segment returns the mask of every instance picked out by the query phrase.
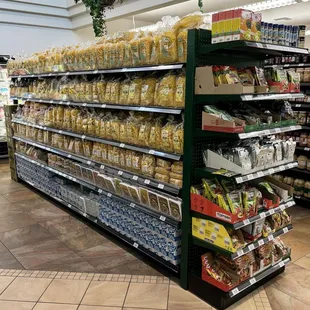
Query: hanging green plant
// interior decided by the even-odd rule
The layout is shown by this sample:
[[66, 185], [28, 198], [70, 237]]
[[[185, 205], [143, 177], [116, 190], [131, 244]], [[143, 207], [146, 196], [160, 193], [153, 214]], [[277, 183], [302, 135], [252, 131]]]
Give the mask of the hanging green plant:
[[118, 2], [121, 3], [125, 2], [123, 1], [125, 0], [74, 0], [76, 4], [81, 1], [83, 2], [85, 6], [90, 12], [90, 14], [92, 18], [93, 23], [93, 27], [96, 37], [98, 37], [102, 36], [107, 33], [106, 22], [106, 9], [110, 9], [110, 10], [114, 8], [114, 4]]

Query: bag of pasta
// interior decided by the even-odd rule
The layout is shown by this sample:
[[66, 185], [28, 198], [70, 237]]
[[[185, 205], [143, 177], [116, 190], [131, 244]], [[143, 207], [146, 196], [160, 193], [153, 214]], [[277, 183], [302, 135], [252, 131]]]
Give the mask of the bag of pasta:
[[112, 43], [106, 43], [104, 46], [104, 68], [111, 68], [111, 55]]
[[43, 142], [44, 144], [51, 145], [52, 141], [52, 132], [46, 131], [44, 131], [43, 136]]
[[90, 158], [92, 154], [93, 142], [85, 140], [83, 140], [82, 143], [83, 147], [83, 151], [84, 155], [85, 156], [89, 158]]
[[150, 133], [148, 141], [148, 146], [155, 149], [160, 149], [161, 143], [161, 129], [163, 125], [163, 116], [159, 116], [153, 120], [151, 124]]
[[178, 124], [175, 128], [173, 135], [173, 144], [174, 152], [178, 154], [183, 154], [184, 140], [184, 125], [183, 120], [182, 122]]
[[129, 43], [126, 43], [124, 49], [124, 61], [123, 66], [126, 67], [132, 67], [132, 58], [131, 47]]
[[96, 135], [95, 120], [97, 116], [96, 112], [93, 109], [88, 115], [87, 130], [87, 134], [90, 135], [94, 136]]
[[141, 173], [141, 166], [142, 158], [142, 154], [138, 152], [132, 152], [132, 171], [139, 173]]
[[122, 142], [126, 142], [127, 140], [127, 117], [123, 119], [124, 120], [120, 122], [120, 128], [119, 126], [120, 136], [120, 140], [118, 141]]
[[96, 68], [99, 69], [103, 69], [104, 67], [104, 46], [101, 44], [99, 44], [95, 46], [95, 51], [94, 49], [96, 60]]
[[167, 122], [161, 130], [161, 143], [160, 148], [165, 151], [169, 152], [173, 152], [174, 150], [173, 137], [174, 139], [174, 132], [176, 128], [177, 124], [177, 122], [175, 121], [173, 116], [169, 116]]
[[108, 145], [107, 148], [107, 160], [111, 165], [113, 162], [113, 158], [114, 154], [113, 151], [113, 147], [112, 145]]
[[67, 107], [69, 108], [64, 109], [64, 117], [63, 128], [70, 131], [72, 127], [71, 124], [71, 108]]
[[151, 76], [144, 79], [143, 80], [141, 90], [141, 105], [144, 106], [150, 106], [154, 105], [154, 99], [155, 91], [157, 80], [155, 77], [156, 76]]
[[185, 63], [187, 60], [187, 45], [188, 35], [188, 31], [189, 30], [185, 29], [181, 31], [180, 31], [177, 36], [177, 44], [178, 62], [180, 62]]
[[200, 12], [197, 12], [190, 14], [183, 17], [179, 20], [174, 23], [173, 28], [177, 33], [183, 30], [184, 29], [192, 29], [197, 28], [204, 23], [204, 15]]
[[136, 112], [129, 112], [130, 116], [127, 118], [126, 131], [126, 137], [127, 143], [136, 144], [138, 143], [139, 134], [141, 123], [146, 120], [149, 115], [144, 113], [138, 113], [140, 112], [134, 113]]
[[99, 94], [97, 85], [100, 79], [98, 78], [97, 78], [92, 81], [92, 99], [91, 101], [95, 103], [98, 103], [99, 101]]
[[45, 110], [44, 117], [44, 125], [48, 127], [52, 127], [54, 126], [53, 119], [53, 107], [49, 107], [49, 108]]
[[71, 138], [67, 136], [64, 136], [63, 142], [64, 144], [63, 145], [63, 149], [66, 151], [68, 151], [69, 145]]
[[85, 90], [84, 88], [85, 94], [85, 101], [88, 102], [93, 102], [93, 82], [87, 81], [85, 84]]
[[119, 100], [119, 104], [121, 104], [126, 105], [128, 103], [129, 87], [130, 89], [131, 80], [128, 78], [127, 78], [121, 82], [120, 91]]
[[111, 120], [110, 125], [111, 123], [111, 139], [116, 141], [120, 141], [120, 123], [123, 121], [120, 116], [116, 116], [116, 114]]
[[134, 39], [133, 39], [129, 42], [131, 50], [132, 64], [132, 66], [139, 66], [140, 64], [139, 44], [139, 39], [141, 35], [138, 31], [135, 35]]
[[77, 108], [73, 108], [70, 110], [71, 116], [71, 127], [70, 131], [74, 132], [78, 132], [77, 123], [77, 118], [79, 114], [79, 110]]
[[160, 45], [160, 35], [157, 31], [157, 33], [153, 33], [153, 41], [151, 53], [150, 64], [155, 65], [159, 64]]
[[105, 81], [102, 75], [99, 81], [98, 81], [96, 85], [97, 85], [98, 97], [99, 102], [104, 103], [105, 101], [106, 84], [107, 85], [106, 79]]
[[94, 117], [94, 123], [95, 131], [95, 135], [96, 137], [100, 137], [101, 129], [101, 115], [103, 114], [100, 114], [96, 113]]
[[150, 115], [150, 117], [140, 124], [138, 139], [136, 143], [137, 144], [143, 146], [148, 146], [148, 141], [150, 134], [152, 123], [152, 115]]
[[112, 122], [116, 117], [116, 116], [109, 112], [109, 114], [108, 112], [105, 118], [105, 138], [108, 139], [113, 139], [112, 136]]
[[93, 142], [92, 154], [91, 159], [95, 161], [101, 161], [101, 155], [102, 157], [101, 148], [101, 144], [97, 142], [95, 142], [94, 144]]
[[128, 98], [128, 104], [139, 105], [140, 105], [141, 99], [141, 91], [143, 79], [140, 77], [134, 77], [131, 82], [129, 89]]
[[111, 101], [111, 89], [113, 84], [113, 80], [109, 80], [108, 82], [107, 80], [106, 86], [104, 100], [105, 103], [110, 103]]
[[173, 71], [169, 71], [160, 81], [160, 82], [158, 90], [158, 104], [161, 106], [173, 106], [174, 102], [175, 95], [176, 89], [176, 76]]
[[108, 162], [108, 145], [102, 144], [101, 145], [101, 161], [104, 162]]
[[101, 115], [100, 122], [100, 133], [99, 137], [103, 138], [107, 138], [106, 131], [106, 124], [107, 122], [111, 117], [112, 116], [110, 112], [108, 112], [105, 116], [103, 112]]
[[118, 104], [119, 103], [120, 89], [120, 83], [121, 85], [120, 79], [114, 79], [112, 82], [111, 87], [110, 94], [111, 92], [110, 99], [110, 103]]
[[126, 169], [126, 150], [125, 150], [121, 148], [119, 150], [119, 164], [121, 168]]
[[124, 66], [125, 50], [126, 43], [125, 41], [121, 41], [117, 43], [116, 44], [116, 66], [117, 68], [122, 67]]
[[143, 36], [138, 40], [139, 51], [140, 61], [140, 65], [147, 65], [151, 63], [151, 56], [153, 43], [153, 39], [150, 32], [145, 32], [141, 35]]
[[133, 151], [129, 150], [126, 150], [126, 170], [131, 171], [132, 171], [132, 159]]
[[111, 43], [110, 50], [110, 64], [111, 68], [116, 68], [117, 66], [117, 55], [116, 57], [117, 51], [116, 52], [117, 45], [115, 43]]
[[88, 119], [90, 116], [90, 115], [89, 111], [85, 110], [83, 110], [82, 113], [82, 132], [83, 134], [87, 134], [88, 128]]
[[142, 174], [152, 178], [154, 177], [155, 173], [156, 164], [156, 160], [154, 156], [152, 155], [143, 154], [141, 164], [141, 170]]
[[56, 124], [57, 128], [63, 128], [64, 116], [64, 106], [59, 105], [57, 108], [56, 117]]
[[113, 153], [112, 160], [112, 165], [118, 167], [120, 166], [120, 148], [116, 147], [113, 147], [112, 150], [112, 155]]
[[183, 72], [176, 76], [176, 89], [174, 99], [175, 97], [174, 106], [177, 107], [184, 107], [185, 105], [185, 93], [186, 81], [186, 77], [185, 72]]

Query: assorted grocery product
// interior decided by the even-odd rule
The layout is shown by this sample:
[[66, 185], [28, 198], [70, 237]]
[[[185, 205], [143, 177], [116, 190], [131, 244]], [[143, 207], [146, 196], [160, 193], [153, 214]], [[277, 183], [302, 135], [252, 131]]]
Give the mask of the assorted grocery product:
[[234, 260], [218, 253], [208, 252], [201, 256], [202, 264], [202, 278], [206, 281], [208, 281], [220, 288], [226, 291], [230, 290], [234, 287], [259, 273], [278, 262], [279, 262], [290, 254], [290, 250], [279, 237], [273, 240], [269, 243], [265, 244], [250, 252]]
[[[60, 105], [58, 106], [52, 106], [36, 103], [26, 103], [15, 115], [16, 119], [23, 120], [31, 124], [37, 124], [54, 128], [67, 130], [71, 132], [88, 135], [129, 144], [148, 147], [172, 153], [182, 154], [184, 141], [183, 132], [183, 122], [182, 117], [170, 116], [141, 112], [112, 112], [92, 109], [90, 110], [84, 108], [80, 109]], [[44, 135], [49, 135], [45, 131]]]
[[117, 231], [143, 246], [154, 253], [175, 265], [180, 264], [180, 245], [181, 233], [179, 228], [171, 226], [166, 223], [148, 215], [123, 203], [110, 198], [105, 195], [101, 195], [85, 189], [82, 190], [73, 183], [63, 178], [59, 177], [52, 172], [26, 160], [17, 156], [16, 161], [18, 174], [20, 178], [31, 183], [37, 188], [48, 194], [61, 200], [68, 204], [72, 204], [77, 209], [81, 212], [92, 216], [101, 223], [111, 227]]
[[119, 32], [96, 39], [94, 42], [80, 44], [72, 46], [53, 48], [44, 52], [34, 54], [29, 57], [8, 61], [8, 71], [10, 75], [24, 73], [38, 73], [67, 71], [88, 70], [143, 66], [148, 65], [169, 64], [179, 62], [185, 62], [187, 55], [187, 33], [188, 29], [197, 28], [211, 29], [210, 16], [199, 13], [195, 13], [181, 18], [168, 16], [162, 18], [161, 22], [157, 24], [157, 30], [153, 32], [151, 31], [133, 31]]
[[21, 97], [41, 99], [51, 99], [81, 102], [116, 104], [127, 105], [150, 106], [184, 107], [185, 103], [185, 71], [170, 71], [165, 74], [140, 74], [128, 75], [125, 77], [111, 77], [100, 76], [90, 80], [85, 76], [80, 76], [73, 78], [69, 78], [66, 76], [62, 78], [52, 78], [41, 80], [36, 79], [27, 81], [23, 80], [20, 81], [16, 80], [11, 86], [11, 95]]
[[310, 63], [310, 56], [307, 54], [301, 55], [295, 54], [297, 55], [292, 54], [294, 55], [285, 55], [278, 57], [270, 58], [264, 61], [265, 64], [268, 65], [280, 65], [299, 64], [303, 64]]

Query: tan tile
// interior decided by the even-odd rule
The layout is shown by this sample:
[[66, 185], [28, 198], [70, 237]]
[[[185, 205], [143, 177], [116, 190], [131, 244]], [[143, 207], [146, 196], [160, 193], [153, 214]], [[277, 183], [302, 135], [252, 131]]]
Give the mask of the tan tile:
[[122, 306], [125, 298], [129, 283], [119, 282], [115, 282], [93, 281], [90, 285], [85, 295], [81, 304], [86, 305], [110, 306]]
[[161, 284], [139, 283], [130, 283], [129, 289], [126, 298], [124, 306], [127, 307], [138, 307], [136, 308], [146, 307], [158, 309], [166, 309], [167, 305], [168, 295], [168, 284]]
[[29, 310], [33, 309], [33, 308], [35, 304], [34, 302], [26, 302], [8, 301], [0, 301], [0, 309], [3, 310]]
[[228, 308], [227, 309], [227, 310], [263, 310], [263, 307], [260, 309], [262, 307], [256, 307], [255, 304], [254, 300], [251, 295], [249, 295], [243, 298]]
[[14, 280], [6, 290], [1, 294], [0, 299], [4, 300], [27, 301], [37, 301], [46, 289], [52, 280], [50, 279], [25, 278], [19, 277]]
[[[151, 308], [153, 309], [147, 308], [130, 308], [126, 307], [121, 309], [126, 310], [159, 310], [161, 309], [157, 309]], [[197, 309], [193, 309], [191, 310], [195, 310]], [[181, 310], [180, 308], [179, 310]]]
[[79, 304], [90, 282], [86, 280], [72, 280], [58, 279], [54, 279], [53, 281], [44, 294], [41, 298], [39, 302], [49, 302], [64, 303]]
[[310, 254], [308, 254], [303, 257], [295, 261], [294, 263], [297, 265], [307, 269], [310, 270]]
[[14, 277], [8, 277], [4, 276], [2, 277], [1, 275], [0, 280], [0, 294], [5, 290], [14, 279]]
[[37, 303], [33, 310], [77, 310], [78, 306], [78, 305], [59, 304], [52, 303]]
[[[113, 307], [97, 306], [93, 306], [79, 305], [81, 306], [77, 309], [80, 310], [122, 310], [122, 308], [117, 307]], [[134, 309], [137, 310], [144, 310], [142, 309]], [[156, 310], [155, 308], [154, 310]]]
[[187, 310], [205, 310], [209, 309], [211, 310], [211, 306], [210, 306], [206, 303], [200, 299], [189, 292], [176, 285], [170, 285], [169, 293], [168, 308], [170, 310], [180, 310], [178, 309]]

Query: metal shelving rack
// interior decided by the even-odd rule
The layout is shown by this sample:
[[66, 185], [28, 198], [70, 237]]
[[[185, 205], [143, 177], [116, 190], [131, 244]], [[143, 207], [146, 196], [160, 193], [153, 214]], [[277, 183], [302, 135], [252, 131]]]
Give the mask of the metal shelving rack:
[[[184, 155], [183, 156], [184, 164], [182, 224], [182, 237], [181, 286], [195, 294], [216, 308], [223, 310], [283, 271], [285, 264], [289, 262], [290, 258], [285, 259], [247, 281], [243, 282], [229, 292], [225, 292], [201, 279], [201, 255], [209, 249], [219, 252], [232, 258], [236, 258], [254, 249], [258, 246], [270, 241], [274, 238], [287, 232], [292, 229], [291, 225], [283, 228], [274, 234], [250, 244], [244, 249], [233, 254], [212, 244], [196, 238], [192, 236], [192, 217], [207, 218], [203, 214], [190, 210], [191, 201], [190, 186], [201, 183], [201, 178], [210, 175], [212, 169], [204, 168], [202, 152], [207, 144], [213, 141], [222, 141], [222, 139], [246, 139], [251, 137], [268, 135], [274, 133], [296, 130], [300, 130], [302, 126], [295, 126], [284, 129], [278, 128], [272, 131], [235, 134], [201, 131], [201, 127], [203, 104], [224, 101], [273, 100], [277, 99], [302, 98], [302, 94], [297, 94], [221, 95], [195, 95], [195, 75], [196, 67], [211, 65], [231, 65], [239, 67], [252, 66], [263, 66], [262, 60], [273, 57], [293, 53], [308, 54], [308, 50], [275, 45], [244, 41], [237, 41], [211, 44], [211, 32], [206, 30], [190, 30], [188, 34], [188, 55], [186, 69], [186, 90]], [[280, 167], [258, 172], [247, 176], [234, 176], [235, 182], [240, 183], [288, 169], [296, 167], [296, 163], [294, 162]], [[232, 225], [218, 219], [213, 221], [220, 223], [227, 227], [240, 228], [268, 215], [264, 213], [251, 218], [237, 224]], [[292, 200], [270, 212], [278, 212], [296, 204]]]

